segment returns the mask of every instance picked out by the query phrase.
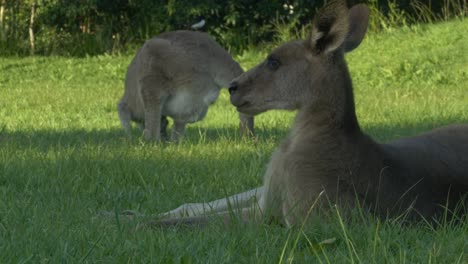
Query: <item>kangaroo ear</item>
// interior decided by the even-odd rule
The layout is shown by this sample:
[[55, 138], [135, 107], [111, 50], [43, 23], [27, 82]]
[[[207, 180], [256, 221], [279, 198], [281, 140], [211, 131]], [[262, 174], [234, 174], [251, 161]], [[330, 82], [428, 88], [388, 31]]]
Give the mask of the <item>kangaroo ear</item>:
[[348, 33], [349, 24], [348, 11], [344, 0], [335, 0], [337, 1], [332, 1], [316, 14], [309, 37], [306, 41], [306, 45], [310, 48], [313, 53], [318, 54], [324, 53], [325, 54], [333, 51], [339, 48], [345, 40]]
[[368, 27], [369, 17], [369, 11], [368, 7], [363, 4], [359, 4], [352, 7], [349, 11], [348, 17], [349, 19], [349, 31], [344, 43], [344, 51], [348, 52], [354, 49], [359, 46], [365, 35]]

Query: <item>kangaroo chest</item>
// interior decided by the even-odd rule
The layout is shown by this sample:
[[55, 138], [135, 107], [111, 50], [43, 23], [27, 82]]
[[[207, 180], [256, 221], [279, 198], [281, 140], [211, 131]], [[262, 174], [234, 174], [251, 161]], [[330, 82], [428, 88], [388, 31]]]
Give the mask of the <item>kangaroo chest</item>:
[[315, 137], [321, 137], [319, 135], [312, 133], [311, 140], [295, 142], [294, 138], [294, 134], [290, 135], [274, 153], [268, 167], [263, 180], [265, 188], [263, 200], [261, 204], [262, 210], [270, 212], [284, 220], [287, 225], [295, 223], [294, 215], [302, 215], [304, 218], [310, 208], [323, 191], [332, 198], [338, 198], [347, 197], [348, 193], [346, 186], [338, 193], [337, 186], [337, 182], [339, 178], [346, 175], [348, 166], [339, 155], [329, 155], [319, 144], [315, 145]]
[[163, 107], [163, 115], [168, 116], [179, 122], [192, 123], [203, 119], [206, 115], [208, 108], [211, 104], [215, 102], [219, 95], [220, 88], [214, 87], [203, 92], [185, 89], [178, 90], [175, 94], [168, 97], [166, 102]]

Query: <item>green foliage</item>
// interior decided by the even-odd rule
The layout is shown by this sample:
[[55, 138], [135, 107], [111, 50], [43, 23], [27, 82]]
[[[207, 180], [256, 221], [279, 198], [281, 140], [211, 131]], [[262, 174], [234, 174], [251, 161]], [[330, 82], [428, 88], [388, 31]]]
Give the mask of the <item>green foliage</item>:
[[[27, 1], [3, 1], [4, 13], [0, 29], [0, 56], [29, 54], [29, 28], [32, 5], [37, 4], [37, 13], [33, 28], [36, 40], [36, 54], [45, 55], [62, 55], [81, 56], [108, 53], [115, 54], [139, 46], [146, 40], [162, 32], [181, 29], [188, 29], [190, 24], [199, 16], [204, 16], [207, 21], [206, 30], [231, 52], [238, 53], [257, 45], [289, 37], [304, 31], [304, 26], [308, 25], [316, 10], [324, 4], [325, 0], [274, 0], [270, 1], [230, 0], [204, 0], [200, 1], [178, 0], [163, 1], [143, 0], [136, 1], [132, 0], [31, 0]], [[454, 16], [465, 17], [467, 8], [466, 0], [354, 0], [349, 3], [365, 2], [372, 8], [371, 31], [378, 31], [423, 21], [445, 20]]]
[[[203, 121], [187, 126], [187, 140], [179, 144], [148, 143], [141, 140], [141, 133], [135, 128], [133, 138], [129, 139], [124, 135], [117, 116], [116, 103], [122, 95], [125, 71], [132, 57], [101, 55], [81, 58], [51, 57], [1, 58], [0, 66], [0, 263], [41, 263], [78, 262], [97, 263], [291, 263], [466, 263], [468, 223], [458, 225], [444, 224], [435, 229], [423, 223], [412, 226], [403, 226], [398, 222], [382, 222], [376, 219], [362, 219], [359, 212], [348, 222], [343, 222], [336, 212], [312, 216], [312, 225], [302, 230], [287, 230], [277, 226], [239, 224], [229, 229], [216, 222], [202, 230], [178, 229], [132, 232], [133, 223], [128, 224], [96, 217], [99, 210], [119, 211], [130, 208], [146, 214], [159, 213], [176, 207], [183, 203], [211, 200], [259, 186], [270, 155], [290, 128], [294, 113], [273, 110], [256, 118], [258, 140], [241, 139], [237, 136], [238, 120], [236, 111], [229, 103], [227, 91], [222, 91], [220, 99], [211, 108]], [[431, 25], [422, 25], [369, 34], [358, 49], [347, 55], [355, 90], [356, 109], [362, 128], [380, 142], [414, 134], [446, 124], [468, 122], [468, 47], [466, 43], [467, 22], [455, 20]], [[235, 59], [248, 69], [265, 58], [266, 51], [249, 50]]]

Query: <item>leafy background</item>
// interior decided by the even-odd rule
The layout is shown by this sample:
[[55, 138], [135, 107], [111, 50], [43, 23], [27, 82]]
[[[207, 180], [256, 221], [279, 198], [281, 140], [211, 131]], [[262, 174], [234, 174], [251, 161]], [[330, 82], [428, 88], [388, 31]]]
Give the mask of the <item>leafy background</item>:
[[[185, 29], [200, 16], [204, 16], [207, 20], [206, 30], [231, 52], [240, 53], [251, 47], [270, 42], [278, 37], [278, 27], [289, 34], [299, 32], [310, 21], [317, 9], [323, 5], [324, 0], [264, 0], [260, 1], [240, 0], [170, 0], [166, 1], [156, 0], [13, 0], [0, 0], [1, 5], [0, 20], [0, 55], [25, 55], [29, 54], [82, 56], [109, 53], [118, 53], [133, 50], [147, 39], [165, 31]], [[371, 31], [378, 31], [393, 25], [404, 25], [431, 20], [445, 20], [454, 16], [465, 16], [468, 4], [463, 0], [350, 0], [350, 5], [362, 2], [367, 3], [372, 9]], [[34, 45], [30, 44], [33, 37]], [[31, 38], [31, 31], [35, 35]], [[34, 15], [33, 24], [31, 19]]]

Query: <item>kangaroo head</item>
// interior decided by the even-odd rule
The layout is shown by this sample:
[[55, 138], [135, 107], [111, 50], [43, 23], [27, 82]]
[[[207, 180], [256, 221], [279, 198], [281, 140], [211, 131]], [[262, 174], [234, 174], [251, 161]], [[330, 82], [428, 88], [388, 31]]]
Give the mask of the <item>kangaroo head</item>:
[[315, 17], [309, 37], [305, 40], [287, 42], [272, 51], [263, 62], [233, 80], [229, 87], [231, 103], [241, 112], [246, 114], [255, 115], [271, 109], [283, 109], [292, 110], [300, 108], [303, 104], [309, 104], [324, 92], [329, 86], [339, 82], [339, 78], [346, 78], [347, 72], [343, 54], [356, 48], [362, 40], [367, 30], [369, 11], [365, 5], [357, 5], [348, 10], [344, 1], [334, 1], [322, 9]]

